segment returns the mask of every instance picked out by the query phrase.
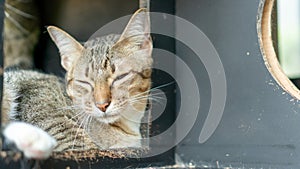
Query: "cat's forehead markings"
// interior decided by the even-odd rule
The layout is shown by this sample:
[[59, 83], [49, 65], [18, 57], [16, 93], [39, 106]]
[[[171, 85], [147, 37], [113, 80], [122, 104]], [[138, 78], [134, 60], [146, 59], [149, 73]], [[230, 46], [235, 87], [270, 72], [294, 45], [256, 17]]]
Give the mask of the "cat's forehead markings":
[[89, 73], [89, 67], [88, 65], [85, 69], [85, 77], [88, 77]]

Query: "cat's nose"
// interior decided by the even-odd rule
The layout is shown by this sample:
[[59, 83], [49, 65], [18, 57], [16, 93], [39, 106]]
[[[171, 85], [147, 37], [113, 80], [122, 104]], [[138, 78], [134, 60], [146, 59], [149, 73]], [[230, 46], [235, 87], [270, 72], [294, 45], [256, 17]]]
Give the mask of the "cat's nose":
[[110, 101], [105, 102], [99, 103], [100, 102], [96, 103], [96, 105], [102, 112], [105, 112], [109, 106], [110, 105]]

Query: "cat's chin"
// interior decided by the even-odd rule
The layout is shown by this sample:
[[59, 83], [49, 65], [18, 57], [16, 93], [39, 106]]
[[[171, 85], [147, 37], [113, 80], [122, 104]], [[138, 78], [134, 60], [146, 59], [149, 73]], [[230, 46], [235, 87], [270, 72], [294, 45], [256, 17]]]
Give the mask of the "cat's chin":
[[103, 119], [96, 119], [100, 122], [106, 124], [111, 124], [117, 121], [119, 118], [115, 119], [111, 118], [105, 118]]
[[102, 117], [97, 117], [96, 119], [100, 122], [102, 123], [109, 124], [113, 123], [120, 119], [120, 116], [118, 115], [106, 115]]

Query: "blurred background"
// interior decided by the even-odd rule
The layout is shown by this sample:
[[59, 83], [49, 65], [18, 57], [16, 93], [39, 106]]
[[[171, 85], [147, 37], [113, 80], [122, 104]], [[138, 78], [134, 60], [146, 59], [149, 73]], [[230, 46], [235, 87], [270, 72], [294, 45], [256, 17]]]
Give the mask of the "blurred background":
[[42, 70], [48, 73], [53, 73], [63, 77], [65, 71], [61, 68], [59, 54], [57, 49], [53, 42], [50, 40], [45, 28], [42, 28], [45, 26], [54, 25], [59, 27], [67, 32], [79, 41], [84, 42], [94, 33], [100, 28], [107, 23], [112, 21], [120, 17], [134, 13], [138, 8], [138, 0], [134, 1], [130, 0], [108, 0], [88, 0], [84, 1], [78, 0], [66, 0], [62, 1], [58, 0], [47, 0], [43, 1], [37, 1], [40, 10], [41, 22], [42, 30], [40, 43], [37, 49], [38, 49], [35, 55], [35, 64], [37, 68]]

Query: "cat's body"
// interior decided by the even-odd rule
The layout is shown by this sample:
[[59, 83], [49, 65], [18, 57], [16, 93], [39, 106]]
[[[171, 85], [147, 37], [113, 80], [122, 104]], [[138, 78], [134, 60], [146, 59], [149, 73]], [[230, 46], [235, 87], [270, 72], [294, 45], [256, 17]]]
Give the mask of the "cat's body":
[[[65, 89], [64, 80], [52, 75], [48, 75], [43, 73], [39, 73], [35, 71], [19, 70], [6, 71], [4, 77], [4, 92], [3, 108], [7, 110], [2, 111], [4, 115], [10, 115], [4, 119], [26, 122], [42, 129], [56, 139], [58, 143], [54, 151], [77, 150], [85, 150], [98, 148], [103, 149], [126, 147], [140, 147], [140, 136], [139, 129], [136, 135], [126, 132], [112, 124], [106, 124], [93, 119], [83, 119], [83, 117], [77, 114], [84, 110], [73, 105], [72, 101], [68, 96]], [[97, 139], [96, 144], [92, 139]], [[86, 131], [90, 129], [89, 133]], [[82, 126], [79, 125], [83, 122]]]
[[[6, 123], [10, 121], [22, 121], [31, 124], [44, 130], [58, 141], [58, 145], [55, 149], [59, 151], [75, 148], [84, 149], [92, 146], [91, 141], [87, 137], [83, 137], [83, 128], [78, 128], [77, 122], [78, 118], [75, 117], [76, 114], [74, 110], [69, 108], [72, 107], [72, 102], [67, 95], [65, 91], [65, 87], [63, 83], [63, 80], [55, 76], [36, 72], [35, 71], [17, 70], [12, 70], [4, 72], [4, 88], [3, 111], [3, 115], [9, 116], [3, 119], [8, 119]], [[70, 141], [74, 141], [74, 145], [70, 145]], [[76, 141], [75, 139], [75, 135], [77, 135]]]
[[[11, 123], [11, 121], [21, 121], [30, 124], [47, 132], [49, 136], [55, 139], [57, 143], [49, 142], [49, 152], [54, 148], [55, 151], [76, 150], [122, 148], [133, 147], [137, 148], [141, 147], [141, 141], [140, 124], [146, 107], [149, 91], [151, 84], [152, 45], [149, 33], [150, 28], [148, 15], [144, 8], [135, 13], [129, 22], [122, 35], [110, 35], [88, 41], [83, 46], [68, 34], [58, 28], [52, 26], [47, 28], [51, 37], [59, 49], [61, 56], [61, 63], [67, 72], [65, 80], [55, 76], [34, 71], [16, 70], [9, 70], [4, 72], [4, 93], [2, 113], [6, 123]], [[6, 137], [11, 139], [15, 144], [17, 139], [27, 139], [24, 137], [30, 137], [30, 133], [22, 138], [6, 132]], [[16, 146], [23, 151], [27, 149], [17, 145]], [[43, 158], [43, 156], [37, 156], [33, 155], [32, 158]], [[22, 129], [20, 129], [14, 132], [22, 132]]]

